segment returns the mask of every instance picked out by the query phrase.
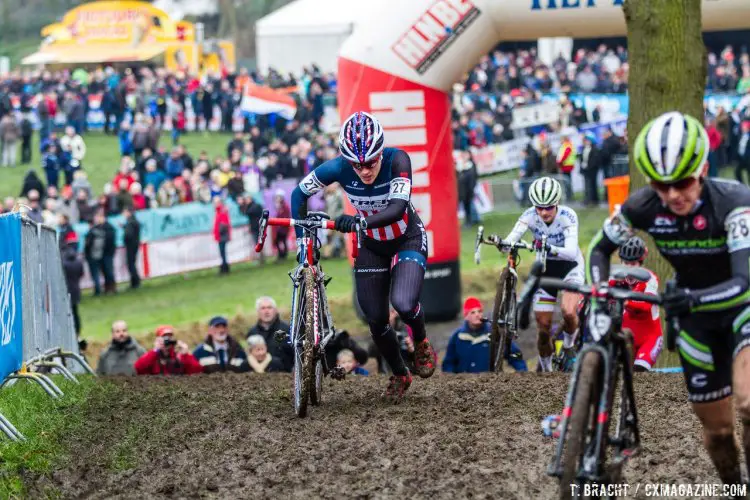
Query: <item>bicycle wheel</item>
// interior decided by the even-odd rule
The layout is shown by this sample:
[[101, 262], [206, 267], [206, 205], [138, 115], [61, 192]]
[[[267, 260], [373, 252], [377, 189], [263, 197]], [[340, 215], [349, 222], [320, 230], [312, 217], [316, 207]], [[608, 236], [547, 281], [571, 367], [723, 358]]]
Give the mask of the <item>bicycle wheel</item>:
[[318, 306], [314, 275], [312, 268], [307, 268], [302, 271], [303, 279], [303, 285], [302, 292], [304, 300], [302, 313], [304, 318], [304, 334], [302, 338], [297, 337], [295, 344], [294, 405], [297, 416], [301, 418], [307, 416], [308, 402], [313, 383], [314, 369], [315, 328], [318, 323], [316, 313]]
[[560, 499], [568, 499], [573, 498], [573, 493], [572, 485], [580, 484], [576, 477], [587, 446], [593, 440], [596, 427], [596, 411], [599, 400], [600, 370], [602, 362], [600, 354], [591, 350], [585, 354], [578, 377], [575, 396], [568, 424], [567, 437], [563, 454], [563, 473], [560, 480]]
[[[491, 372], [502, 372], [504, 359], [503, 354], [506, 338], [506, 333], [505, 320], [507, 311], [506, 300], [506, 291], [507, 287], [506, 283], [509, 277], [509, 272], [506, 267], [501, 273], [496, 284], [496, 292], [494, 300], [491, 319], [490, 346], [490, 365], [489, 367]], [[499, 325], [502, 321], [503, 326]]]

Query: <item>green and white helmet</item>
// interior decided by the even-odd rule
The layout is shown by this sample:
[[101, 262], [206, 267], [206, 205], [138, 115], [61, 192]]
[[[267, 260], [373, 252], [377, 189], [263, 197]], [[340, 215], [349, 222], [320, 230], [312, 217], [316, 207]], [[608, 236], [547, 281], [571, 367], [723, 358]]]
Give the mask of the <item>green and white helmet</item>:
[[672, 183], [691, 177], [699, 177], [706, 162], [709, 150], [709, 144], [707, 132], [701, 122], [691, 116], [678, 112], [668, 112], [649, 122], [638, 135], [633, 153], [636, 165], [646, 177], [657, 182]]
[[533, 182], [529, 189], [529, 198], [533, 205], [539, 207], [547, 207], [559, 204], [562, 194], [562, 189], [560, 183], [556, 180], [549, 177], [541, 177]]

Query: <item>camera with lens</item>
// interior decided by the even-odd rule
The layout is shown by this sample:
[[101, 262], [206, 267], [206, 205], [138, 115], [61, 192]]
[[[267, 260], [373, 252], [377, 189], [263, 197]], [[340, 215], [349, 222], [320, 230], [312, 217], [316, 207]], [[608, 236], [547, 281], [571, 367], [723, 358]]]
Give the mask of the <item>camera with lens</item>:
[[171, 347], [176, 346], [177, 342], [178, 341], [173, 338], [169, 337], [164, 337], [164, 346], [167, 347]]

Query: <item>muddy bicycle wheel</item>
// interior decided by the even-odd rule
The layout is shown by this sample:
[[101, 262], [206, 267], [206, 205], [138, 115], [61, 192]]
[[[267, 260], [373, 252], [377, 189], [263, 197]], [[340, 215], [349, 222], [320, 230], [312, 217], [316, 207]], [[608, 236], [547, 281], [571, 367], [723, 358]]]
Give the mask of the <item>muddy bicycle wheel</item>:
[[567, 437], [563, 454], [563, 473], [560, 480], [560, 500], [580, 497], [575, 496], [572, 486], [581, 484], [576, 477], [588, 444], [593, 441], [596, 428], [596, 412], [600, 394], [599, 390], [602, 360], [600, 354], [594, 351], [590, 351], [585, 354], [578, 377], [575, 396], [570, 414], [567, 431]]
[[294, 391], [294, 400], [295, 412], [300, 419], [307, 415], [308, 404], [313, 383], [314, 369], [314, 352], [315, 330], [318, 323], [316, 312], [319, 306], [313, 271], [310, 267], [302, 270], [303, 280], [303, 286], [302, 293], [304, 298], [302, 314], [304, 318], [304, 336], [295, 342]]
[[[508, 269], [506, 267], [501, 273], [496, 285], [496, 292], [494, 300], [491, 321], [490, 344], [490, 363], [489, 367], [491, 372], [502, 372], [503, 368], [504, 354], [506, 346], [507, 329], [505, 322], [507, 314], [507, 282], [510, 278]], [[503, 326], [499, 326], [502, 319]]]

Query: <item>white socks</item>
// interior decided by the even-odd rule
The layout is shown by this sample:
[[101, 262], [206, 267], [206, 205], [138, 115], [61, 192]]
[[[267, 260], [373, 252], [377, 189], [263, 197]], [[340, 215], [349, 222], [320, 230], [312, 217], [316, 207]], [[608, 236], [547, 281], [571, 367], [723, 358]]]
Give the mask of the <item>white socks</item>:
[[552, 366], [551, 364], [552, 360], [552, 356], [544, 357], [539, 356], [539, 364], [541, 367], [543, 372], [551, 372], [552, 370]]
[[577, 334], [570, 334], [566, 332], [563, 332], [563, 348], [566, 349], [573, 347], [576, 335]]

